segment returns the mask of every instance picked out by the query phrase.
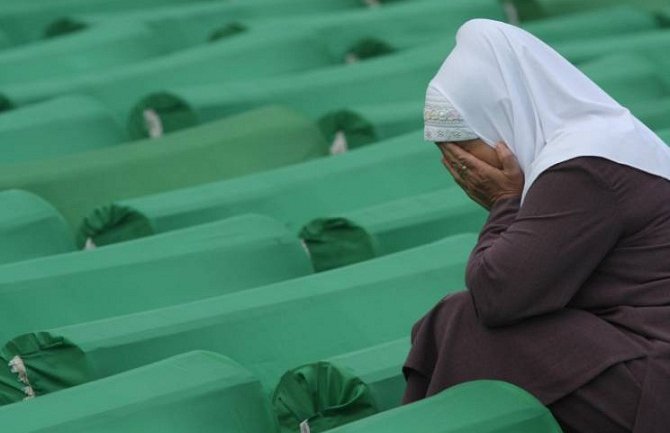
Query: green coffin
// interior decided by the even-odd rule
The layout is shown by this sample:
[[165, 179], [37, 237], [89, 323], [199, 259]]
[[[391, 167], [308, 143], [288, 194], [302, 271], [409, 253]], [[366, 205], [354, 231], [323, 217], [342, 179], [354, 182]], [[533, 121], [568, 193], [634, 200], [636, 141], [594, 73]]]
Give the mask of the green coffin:
[[331, 430], [332, 433], [354, 433], [363, 432], [404, 433], [408, 432], [417, 433], [563, 433], [548, 409], [532, 396], [518, 387], [503, 382], [493, 381], [476, 381], [458, 385], [430, 398], [386, 412]]
[[421, 133], [414, 133], [379, 143], [345, 154], [232, 180], [114, 203], [99, 208], [87, 216], [78, 232], [81, 239], [103, 237], [109, 242], [127, 239], [131, 223], [119, 215], [136, 215], [150, 222], [150, 228], [155, 234], [231, 216], [240, 213], [256, 213], [268, 215], [285, 223], [295, 232], [312, 219], [373, 205], [396, 199], [453, 185], [453, 181], [440, 162], [440, 155], [435, 146], [424, 142]]
[[52, 334], [66, 338], [82, 349], [98, 378], [118, 373], [196, 348], [222, 353], [244, 366], [257, 376], [268, 390], [275, 385], [286, 370], [306, 363], [397, 339], [409, 334], [412, 324], [446, 294], [463, 288], [465, 262], [475, 242], [475, 235], [465, 235], [446, 239], [424, 247], [325, 273], [187, 304], [51, 330]]
[[26, 191], [14, 190], [0, 191], [0, 263], [11, 263], [46, 256], [74, 251], [76, 247], [71, 230], [61, 214], [48, 203], [39, 197]]
[[0, 267], [0, 304], [3, 308], [0, 342], [29, 331], [68, 325], [184, 303], [278, 282], [311, 274], [311, 263], [299, 240], [281, 224], [266, 217], [246, 215], [102, 248], [54, 256]]
[[125, 125], [121, 125], [107, 108], [91, 97], [73, 95], [60, 97], [44, 102], [20, 108], [0, 115], [0, 164], [39, 160], [99, 149], [128, 141]]
[[165, 433], [178, 433], [189, 432], [210, 433], [230, 432], [241, 433], [274, 433], [277, 427], [259, 383], [248, 371], [226, 357], [209, 352], [197, 351], [178, 355], [128, 372], [79, 386], [54, 395], [49, 395], [29, 401], [0, 408], [0, 422], [5, 430], [20, 433], [50, 432], [55, 433], [144, 433], [153, 431]]
[[47, 200], [61, 212], [71, 224], [77, 225], [83, 216], [95, 207], [115, 200], [164, 191], [237, 176], [303, 161], [327, 154], [328, 148], [315, 125], [293, 112], [279, 108], [265, 108], [230, 119], [212, 123], [154, 140], [150, 139], [71, 156], [30, 163], [16, 164], [0, 171], [0, 189], [17, 188], [29, 191]]
[[479, 232], [489, 213], [469, 199], [459, 188], [452, 188], [424, 193], [361, 209], [316, 219], [304, 226], [300, 234], [310, 252], [315, 271], [323, 271], [396, 252], [435, 241], [444, 237], [466, 232]]

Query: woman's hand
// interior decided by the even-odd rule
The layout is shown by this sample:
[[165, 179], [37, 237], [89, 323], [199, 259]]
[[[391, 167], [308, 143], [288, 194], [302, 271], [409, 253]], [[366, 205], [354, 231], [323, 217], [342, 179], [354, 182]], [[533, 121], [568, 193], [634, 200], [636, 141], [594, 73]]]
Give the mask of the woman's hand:
[[516, 158], [505, 143], [499, 142], [495, 148], [502, 165], [502, 169], [495, 168], [452, 143], [447, 144], [443, 163], [458, 184], [467, 194], [471, 198], [489, 211], [494, 203], [502, 199], [520, 197], [522, 193], [524, 184], [524, 176]]

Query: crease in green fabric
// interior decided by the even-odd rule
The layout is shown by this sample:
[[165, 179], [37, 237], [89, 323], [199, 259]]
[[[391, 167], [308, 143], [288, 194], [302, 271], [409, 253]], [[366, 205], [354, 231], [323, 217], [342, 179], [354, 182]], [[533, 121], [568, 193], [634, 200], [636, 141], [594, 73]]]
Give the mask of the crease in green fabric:
[[84, 383], [93, 379], [92, 369], [88, 363], [85, 355], [81, 349], [64, 337], [53, 335], [48, 332], [27, 333], [17, 337], [5, 344], [0, 351], [0, 405], [4, 405], [35, 397]]
[[212, 42], [227, 38], [244, 32], [248, 30], [247, 26], [243, 25], [242, 23], [236, 22], [232, 22], [226, 24], [219, 28], [213, 31], [208, 38], [208, 42]]
[[305, 225], [300, 231], [299, 236], [304, 242], [309, 251], [313, 266], [316, 272], [320, 272], [371, 259], [376, 256], [373, 238], [367, 232], [364, 228], [345, 218], [335, 217], [337, 218], [318, 218]]
[[272, 400], [282, 433], [300, 431], [300, 424], [307, 421], [311, 432], [317, 433], [375, 414], [377, 410], [377, 406], [367, 385], [350, 371], [328, 362], [321, 361], [316, 363], [304, 365], [286, 372], [281, 378], [275, 390]]
[[44, 39], [48, 39], [69, 34], [78, 32], [87, 29], [88, 25], [84, 22], [71, 18], [67, 17], [63, 17], [54, 21], [45, 28], [44, 35]]
[[367, 37], [356, 42], [348, 51], [346, 60], [357, 61], [378, 57], [396, 52], [395, 48], [387, 42], [377, 38], [371, 37]]
[[151, 136], [151, 127], [148, 123], [147, 116], [147, 110], [151, 110], [157, 117], [156, 121], [160, 122], [160, 127], [161, 135], [167, 133], [195, 126], [200, 123], [196, 112], [191, 108], [189, 104], [182, 99], [168, 92], [157, 92], [143, 99], [137, 104], [133, 108], [128, 118], [128, 133], [131, 139], [139, 139], [146, 138]]

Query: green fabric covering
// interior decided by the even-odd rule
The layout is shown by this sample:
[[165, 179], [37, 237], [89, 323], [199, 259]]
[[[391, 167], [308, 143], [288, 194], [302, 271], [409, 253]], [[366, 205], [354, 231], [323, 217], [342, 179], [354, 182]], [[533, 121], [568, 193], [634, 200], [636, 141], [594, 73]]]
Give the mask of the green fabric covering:
[[632, 113], [653, 130], [657, 130], [661, 129], [670, 128], [670, 98], [662, 98], [664, 99], [659, 99], [640, 102], [628, 105], [628, 107]]
[[305, 243], [310, 255], [315, 271], [320, 272], [374, 258], [376, 255], [372, 237], [361, 227], [346, 218], [319, 218], [308, 223], [301, 229], [299, 236]]
[[326, 154], [328, 147], [314, 124], [290, 111], [279, 108], [265, 108], [229, 119], [212, 123], [166, 136], [158, 140], [145, 140], [76, 155], [31, 163], [17, 164], [0, 171], [0, 189], [19, 188], [35, 193], [53, 204], [71, 224], [78, 226], [82, 217], [96, 207], [117, 200], [238, 176], [307, 160]]
[[211, 42], [237, 35], [246, 31], [247, 27], [241, 23], [233, 22], [225, 25], [213, 31], [209, 37], [208, 36], [208, 41], [212, 41]]
[[87, 30], [72, 34], [66, 37], [50, 39], [39, 44], [33, 44], [0, 52], [0, 81], [5, 84], [12, 83], [28, 83], [32, 81], [51, 80], [62, 78], [71, 79], [89, 73], [106, 70], [111, 67], [143, 61], [166, 53], [166, 49], [152, 31], [143, 25], [134, 23], [116, 22], [107, 25], [103, 24]]
[[80, 349], [65, 338], [45, 332], [39, 332], [18, 336], [4, 345], [0, 351], [0, 406], [32, 398], [88, 382], [93, 378], [91, 371], [84, 354]]
[[638, 54], [623, 53], [608, 55], [581, 65], [581, 70], [592, 79], [610, 95], [620, 103], [626, 105], [656, 99], [670, 94], [670, 83], [663, 78], [663, 73], [654, 62]]
[[669, 129], [666, 129], [659, 131], [658, 130], [658, 134], [661, 139], [665, 141], [666, 144], [670, 145], [670, 127]]
[[406, 383], [402, 373], [402, 366], [408, 355], [410, 347], [409, 336], [399, 339], [372, 346], [364, 349], [331, 357], [324, 360], [350, 372], [366, 384], [379, 410], [384, 411], [394, 408], [400, 405], [406, 387]]
[[495, 381], [474, 381], [455, 386], [427, 399], [389, 411], [331, 430], [334, 433], [382, 433], [403, 433], [407, 432], [418, 433], [561, 433], [562, 431], [549, 410], [528, 393], [511, 384]]
[[104, 106], [90, 97], [76, 95], [59, 97], [49, 101], [20, 108], [0, 116], [0, 164], [40, 160], [108, 147], [128, 140], [124, 129]]
[[98, 379], [196, 348], [224, 353], [250, 370], [268, 390], [277, 384], [281, 375], [290, 368], [339, 354], [361, 349], [408, 335], [413, 323], [447, 293], [462, 289], [465, 263], [476, 240], [475, 235], [461, 235], [423, 247], [352, 266], [242, 292], [177, 306], [55, 329], [52, 333], [66, 337], [81, 347], [94, 367]]
[[85, 218], [80, 236], [105, 236], [111, 242], [127, 238], [126, 222], [117, 218], [117, 209], [129, 210], [149, 221], [155, 234], [248, 212], [264, 214], [283, 222], [297, 233], [301, 227], [312, 219], [343, 212], [446, 187], [455, 184], [442, 165], [439, 150], [423, 141], [422, 132], [416, 132], [331, 158], [324, 158], [293, 166], [232, 180], [118, 202], [96, 209]]
[[[125, 68], [120, 68], [108, 74], [77, 79], [56, 80], [4, 87], [3, 94], [19, 105], [65, 93], [86, 93], [98, 98], [115, 111], [120, 118], [128, 115], [134, 103], [155, 92], [170, 92], [172, 87], [184, 85], [227, 82], [285, 75], [332, 66], [353, 67], [345, 64], [346, 53], [357, 43], [366, 38], [374, 37], [398, 49], [400, 54], [414, 47], [443, 40], [439, 51], [441, 57], [446, 46], [453, 43], [453, 35], [460, 24], [468, 18], [482, 16], [502, 19], [500, 7], [495, 0], [462, 0], [447, 2], [432, 0], [419, 2], [400, 2], [398, 6], [369, 11], [347, 13], [310, 19], [258, 23], [256, 28], [249, 24], [251, 30], [238, 36]], [[448, 20], [433, 20], [434, 16], [448, 17]], [[440, 59], [432, 58], [431, 64], [439, 65]], [[389, 54], [378, 59], [397, 57]]]
[[0, 342], [19, 334], [34, 330], [66, 325], [179, 304], [225, 294], [312, 274], [311, 263], [299, 240], [280, 223], [263, 216], [247, 215], [102, 248], [59, 255], [0, 267], [0, 304], [3, 308]]
[[572, 62], [578, 64], [604, 55], [629, 52], [653, 58], [657, 56], [661, 57], [666, 55], [668, 46], [670, 45], [670, 29], [663, 30], [647, 31], [630, 34], [614, 35], [598, 38], [577, 41], [563, 42], [555, 44], [555, 48]]
[[600, 37], [627, 34], [659, 28], [657, 18], [650, 12], [631, 5], [622, 5], [600, 10], [590, 11], [541, 20], [524, 24], [522, 27], [542, 39], [555, 43], [560, 41], [581, 39], [586, 40]]
[[377, 413], [376, 405], [367, 385], [349, 371], [326, 362], [318, 362], [298, 367], [287, 372], [281, 378], [272, 398], [274, 409], [279, 421], [281, 433], [293, 433], [301, 430], [301, 426], [308, 425], [310, 432], [317, 433], [325, 431]]
[[64, 17], [57, 20], [53, 22], [47, 26], [44, 32], [44, 37], [48, 39], [51, 38], [70, 34], [78, 32], [88, 28], [87, 23], [73, 19], [68, 17]]
[[160, 120], [162, 132], [167, 133], [195, 126], [199, 123], [197, 116], [187, 104], [167, 93], [157, 93], [135, 106], [130, 114], [127, 127], [129, 136], [133, 139], [138, 139], [150, 137], [150, 130], [151, 128], [146, 119], [146, 110], [153, 110]]
[[460, 188], [455, 187], [416, 195], [369, 207], [351, 211], [332, 218], [319, 218], [310, 222], [301, 230], [300, 235], [309, 249], [315, 270], [321, 271], [350, 264], [432, 242], [444, 237], [465, 232], [478, 232], [486, 220], [488, 213], [465, 195]]
[[33, 194], [18, 190], [8, 190], [0, 192], [0, 264], [20, 261], [73, 251], [76, 247], [71, 230], [61, 214], [48, 203]]
[[4, 95], [0, 95], [0, 113], [7, 111], [9, 111], [14, 108], [14, 105], [12, 101], [5, 96]]
[[113, 432], [136, 433], [158, 432], [165, 433], [199, 432], [204, 433], [238, 432], [251, 433], [271, 433], [276, 431], [277, 427], [258, 381], [246, 370], [224, 356], [208, 352], [199, 351], [183, 354], [115, 376], [89, 383], [24, 403], [0, 408], [0, 423], [5, 431], [17, 433], [109, 433]]

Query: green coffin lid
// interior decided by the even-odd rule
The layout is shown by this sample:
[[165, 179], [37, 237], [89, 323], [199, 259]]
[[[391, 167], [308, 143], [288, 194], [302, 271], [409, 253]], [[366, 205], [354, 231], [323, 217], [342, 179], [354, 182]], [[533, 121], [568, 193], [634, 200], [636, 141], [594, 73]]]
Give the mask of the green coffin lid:
[[353, 421], [367, 417], [377, 412], [376, 405], [367, 385], [349, 371], [327, 362], [319, 362], [299, 367], [286, 372], [281, 378], [275, 390], [272, 400], [275, 412], [278, 418], [282, 433], [293, 433], [299, 431], [307, 425], [312, 433], [319, 433]]

